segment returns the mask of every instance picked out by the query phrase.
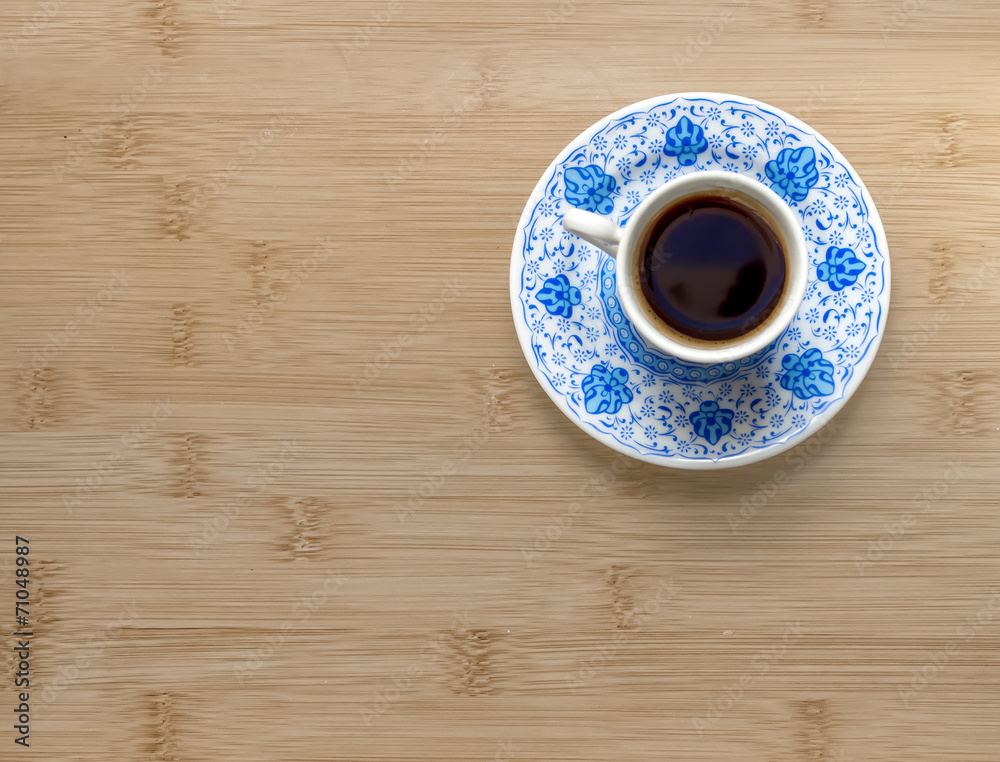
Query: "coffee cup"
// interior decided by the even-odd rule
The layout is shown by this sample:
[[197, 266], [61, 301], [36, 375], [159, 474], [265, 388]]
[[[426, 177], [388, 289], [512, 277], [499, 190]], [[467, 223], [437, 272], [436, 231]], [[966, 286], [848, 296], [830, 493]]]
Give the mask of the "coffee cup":
[[576, 208], [566, 210], [563, 227], [616, 259], [616, 294], [625, 315], [651, 348], [690, 363], [709, 364], [732, 362], [769, 347], [787, 329], [805, 298], [809, 259], [802, 228], [790, 206], [769, 187], [749, 177], [724, 171], [701, 171], [675, 178], [651, 192], [632, 212], [622, 228], [609, 218]]

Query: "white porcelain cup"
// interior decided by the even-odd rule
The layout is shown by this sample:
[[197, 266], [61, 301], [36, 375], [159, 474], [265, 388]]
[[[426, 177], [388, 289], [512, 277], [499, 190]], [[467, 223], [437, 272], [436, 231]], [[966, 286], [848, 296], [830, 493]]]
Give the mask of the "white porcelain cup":
[[[634, 327], [651, 347], [665, 354], [694, 363], [707, 364], [730, 362], [748, 356], [769, 346], [786, 330], [804, 300], [807, 283], [808, 255], [802, 228], [791, 208], [769, 187], [749, 177], [729, 172], [701, 171], [679, 177], [654, 190], [633, 212], [623, 229], [606, 217], [572, 207], [564, 214], [563, 225], [566, 229], [616, 258], [616, 291], [623, 311]], [[709, 341], [687, 336], [663, 321], [646, 301], [639, 286], [638, 269], [650, 229], [666, 210], [690, 198], [709, 195], [728, 198], [748, 206], [760, 215], [776, 235], [783, 249], [786, 269], [783, 289], [778, 302], [768, 317], [747, 333], [731, 340]]]

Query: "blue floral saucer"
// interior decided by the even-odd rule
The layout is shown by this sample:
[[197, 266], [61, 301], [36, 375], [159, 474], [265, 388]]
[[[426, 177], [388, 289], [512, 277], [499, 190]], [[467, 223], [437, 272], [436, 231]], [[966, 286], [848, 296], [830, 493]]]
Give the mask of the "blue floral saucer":
[[[885, 233], [870, 195], [851, 165], [828, 141], [796, 118], [754, 100], [712, 93], [689, 93], [646, 100], [606, 117], [575, 139], [545, 172], [528, 201], [518, 225], [511, 262], [511, 300], [517, 333], [528, 363], [544, 390], [571, 420], [596, 439], [625, 454], [655, 464], [688, 469], [725, 468], [748, 464], [777, 454], [801, 442], [828, 422], [855, 392], [873, 362], [885, 328], [890, 296], [890, 263]], [[625, 317], [615, 295], [615, 260], [562, 228], [562, 212], [570, 206], [611, 216], [621, 227], [649, 192], [678, 175], [712, 169], [741, 173], [769, 185], [799, 215], [812, 258], [806, 300], [784, 335], [767, 349], [737, 362], [707, 366], [683, 362], [650, 349]]]

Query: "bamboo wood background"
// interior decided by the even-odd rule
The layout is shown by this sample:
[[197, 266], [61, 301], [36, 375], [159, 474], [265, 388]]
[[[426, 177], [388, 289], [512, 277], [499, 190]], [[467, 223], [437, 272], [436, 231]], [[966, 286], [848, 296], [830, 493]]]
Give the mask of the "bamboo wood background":
[[[0, 614], [6, 672], [14, 672], [14, 535], [30, 538], [33, 627], [30, 751], [14, 745], [12, 679], [0, 687], [0, 760], [741, 760], [746, 762], [993, 761], [1000, 759], [1000, 521], [997, 504], [1000, 139], [1000, 7], [992, 0], [798, 0], [754, 3], [563, 0], [158, 0], [0, 0]], [[772, 461], [718, 474], [671, 471], [619, 458], [565, 420], [532, 379], [513, 332], [507, 282], [513, 228], [534, 182], [567, 141], [604, 115], [647, 96], [706, 89], [755, 97], [802, 117], [836, 144], [865, 178], [886, 225], [894, 271], [889, 331], [867, 382], [824, 436]]]

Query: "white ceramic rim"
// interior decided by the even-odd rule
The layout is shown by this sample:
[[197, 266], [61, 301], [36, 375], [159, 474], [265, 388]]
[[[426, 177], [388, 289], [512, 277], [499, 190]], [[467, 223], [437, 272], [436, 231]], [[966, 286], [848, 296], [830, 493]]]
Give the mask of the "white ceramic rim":
[[811, 420], [807, 427], [765, 447], [722, 459], [688, 458], [641, 453], [622, 444], [612, 437], [589, 426], [571, 410], [562, 394], [557, 393], [531, 359], [531, 333], [527, 325], [518, 321], [516, 306], [520, 304], [520, 276], [511, 266], [510, 279], [511, 307], [516, 332], [525, 358], [539, 385], [567, 418], [587, 434], [611, 449], [638, 460], [655, 465], [685, 470], [711, 470], [733, 468], [751, 464], [776, 456], [803, 442], [824, 427], [847, 403], [861, 385], [876, 357], [884, 336], [891, 299], [891, 270], [890, 255], [883, 225], [873, 200], [860, 175], [834, 145], [816, 130], [782, 110], [752, 98], [720, 93], [695, 91], [662, 95], [631, 104], [601, 119], [568, 143], [541, 175], [526, 203], [518, 222], [511, 258], [522, 256], [524, 244], [524, 230], [533, 210], [545, 195], [545, 182], [558, 165], [567, 159], [576, 146], [587, 142], [611, 121], [638, 111], [648, 111], [655, 106], [674, 99], [705, 99], [719, 101], [735, 101], [760, 107], [781, 117], [789, 124], [812, 134], [824, 143], [834, 157], [858, 178], [864, 200], [869, 210], [869, 218], [881, 251], [885, 251], [884, 284], [884, 316], [886, 322], [873, 340], [871, 349], [855, 367], [856, 371], [842, 398]]
[[[616, 275], [616, 290], [623, 310], [633, 326], [648, 343], [661, 352], [688, 362], [707, 364], [733, 362], [765, 349], [784, 333], [802, 305], [807, 287], [809, 261], [803, 232], [790, 207], [771, 188], [752, 178], [731, 172], [712, 170], [692, 173], [670, 181], [653, 191], [635, 210], [625, 226], [616, 257]], [[693, 345], [680, 342], [663, 333], [646, 313], [635, 290], [631, 275], [639, 239], [649, 224], [663, 208], [677, 200], [694, 193], [727, 190], [743, 196], [760, 205], [773, 219], [787, 248], [788, 269], [783, 297], [777, 311], [768, 318], [764, 327], [741, 340], [729, 342], [719, 347]]]

